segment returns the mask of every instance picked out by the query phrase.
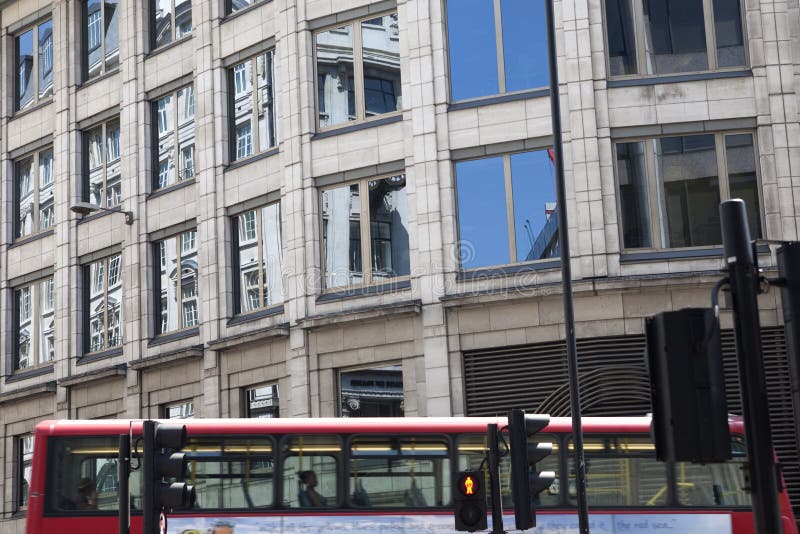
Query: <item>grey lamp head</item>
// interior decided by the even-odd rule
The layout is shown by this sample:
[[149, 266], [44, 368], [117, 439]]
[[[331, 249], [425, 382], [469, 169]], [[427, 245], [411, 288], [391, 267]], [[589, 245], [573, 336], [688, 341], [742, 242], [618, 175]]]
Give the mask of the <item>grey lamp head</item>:
[[121, 213], [125, 216], [125, 223], [129, 225], [133, 225], [133, 213], [130, 211], [123, 211], [119, 209], [110, 209], [86, 202], [81, 201], [75, 203], [70, 207], [71, 211], [85, 216], [97, 211], [103, 211]]

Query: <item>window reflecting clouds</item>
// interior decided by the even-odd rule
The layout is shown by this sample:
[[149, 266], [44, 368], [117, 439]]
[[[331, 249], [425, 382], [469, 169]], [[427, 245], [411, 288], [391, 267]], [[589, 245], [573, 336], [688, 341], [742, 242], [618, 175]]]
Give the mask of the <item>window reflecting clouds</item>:
[[49, 98], [53, 93], [53, 26], [51, 20], [47, 20], [16, 36], [15, 41], [15, 103], [17, 111], [30, 107], [42, 99]]

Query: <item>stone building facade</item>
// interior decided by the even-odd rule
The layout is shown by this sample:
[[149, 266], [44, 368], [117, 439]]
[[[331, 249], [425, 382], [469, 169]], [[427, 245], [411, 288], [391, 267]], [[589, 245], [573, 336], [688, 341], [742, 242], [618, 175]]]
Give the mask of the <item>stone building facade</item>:
[[[397, 416], [449, 416], [503, 413], [512, 406], [567, 415], [562, 308], [552, 171], [547, 151], [551, 138], [541, 3], [509, 0], [237, 0], [155, 1], [7, 0], [0, 5], [0, 179], [0, 328], [3, 532], [23, 532], [31, 432], [38, 421], [54, 418]], [[642, 341], [645, 318], [660, 311], [706, 305], [722, 264], [716, 203], [737, 196], [747, 198], [753, 228], [763, 240], [797, 240], [800, 209], [800, 126], [797, 120], [800, 54], [800, 21], [797, 0], [698, 0], [679, 7], [686, 20], [664, 20], [664, 1], [560, 0], [556, 4], [568, 210], [575, 282], [575, 308], [587, 414], [640, 414], [649, 410]], [[773, 289], [760, 297], [776, 437], [792, 491], [800, 489], [779, 299]], [[133, 224], [108, 211], [82, 217], [69, 209], [80, 201], [133, 212]], [[758, 260], [768, 273], [775, 268], [775, 250], [764, 244]], [[723, 312], [723, 328], [731, 328], [730, 312]]]

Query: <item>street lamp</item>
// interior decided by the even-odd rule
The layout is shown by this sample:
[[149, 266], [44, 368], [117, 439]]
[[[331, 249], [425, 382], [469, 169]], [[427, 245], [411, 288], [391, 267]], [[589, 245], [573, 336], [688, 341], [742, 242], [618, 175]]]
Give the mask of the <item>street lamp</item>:
[[125, 222], [128, 226], [133, 224], [133, 213], [130, 211], [123, 211], [116, 209], [110, 209], [86, 202], [78, 202], [70, 207], [71, 211], [85, 216], [97, 211], [105, 211], [115, 213], [122, 213], [125, 217]]

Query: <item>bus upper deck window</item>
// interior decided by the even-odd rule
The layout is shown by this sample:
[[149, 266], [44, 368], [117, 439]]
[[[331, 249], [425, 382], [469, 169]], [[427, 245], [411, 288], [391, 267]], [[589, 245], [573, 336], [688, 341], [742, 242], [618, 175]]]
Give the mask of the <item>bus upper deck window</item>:
[[285, 437], [282, 447], [283, 455], [282, 475], [283, 479], [283, 505], [292, 508], [324, 508], [338, 506], [338, 489], [339, 466], [342, 448], [338, 436], [332, 435], [304, 435]]
[[703, 465], [681, 462], [675, 463], [675, 470], [676, 492], [679, 504], [686, 506], [751, 506], [750, 495], [744, 490], [744, 474], [742, 468], [743, 464], [746, 460], [746, 448], [743, 437], [735, 435], [731, 437], [732, 460], [724, 463]]

